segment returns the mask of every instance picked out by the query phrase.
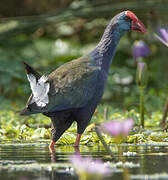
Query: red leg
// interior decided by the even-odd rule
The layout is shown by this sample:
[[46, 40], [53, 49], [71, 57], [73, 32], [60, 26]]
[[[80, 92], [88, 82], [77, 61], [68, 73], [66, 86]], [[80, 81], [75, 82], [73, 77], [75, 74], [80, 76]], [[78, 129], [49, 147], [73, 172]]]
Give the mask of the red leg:
[[49, 149], [51, 153], [55, 152], [55, 147], [54, 149], [55, 142], [52, 140], [49, 146]]
[[79, 146], [81, 136], [83, 135], [81, 134], [77, 134], [75, 144], [74, 146], [77, 147]]

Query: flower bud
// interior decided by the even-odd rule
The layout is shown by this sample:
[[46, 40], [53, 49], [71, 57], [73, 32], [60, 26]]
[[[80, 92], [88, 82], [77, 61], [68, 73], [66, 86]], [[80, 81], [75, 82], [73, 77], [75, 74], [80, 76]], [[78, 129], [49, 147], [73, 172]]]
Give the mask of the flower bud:
[[133, 46], [132, 51], [133, 58], [136, 60], [139, 58], [146, 57], [150, 55], [150, 53], [151, 53], [149, 48], [145, 42], [141, 41], [136, 41]]

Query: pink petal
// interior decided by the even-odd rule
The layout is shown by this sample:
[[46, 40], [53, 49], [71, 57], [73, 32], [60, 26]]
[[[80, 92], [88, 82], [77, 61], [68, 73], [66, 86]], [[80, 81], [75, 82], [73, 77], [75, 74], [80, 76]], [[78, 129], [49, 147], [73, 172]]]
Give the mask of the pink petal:
[[121, 134], [122, 130], [121, 122], [117, 121], [109, 121], [111, 122], [104, 123], [102, 127], [104, 131], [105, 132], [109, 134], [115, 136], [119, 136], [117, 135]]
[[123, 132], [121, 132], [125, 135], [128, 135], [130, 131], [133, 127], [134, 123], [133, 119], [129, 118], [124, 121], [123, 122]]
[[88, 158], [82, 158], [78, 155], [75, 155], [71, 157], [70, 161], [73, 165], [75, 169], [79, 172], [85, 172], [91, 174], [99, 174], [106, 175], [111, 172], [110, 171], [106, 166], [105, 166], [103, 162], [99, 160], [93, 161], [92, 159]]
[[155, 37], [159, 40], [165, 45], [168, 46], [168, 42], [167, 42], [162, 38], [156, 34], [155, 33]]
[[160, 30], [160, 35], [161, 33], [162, 37], [164, 40], [165, 41], [168, 43], [168, 31], [167, 33], [166, 29], [162, 28]]

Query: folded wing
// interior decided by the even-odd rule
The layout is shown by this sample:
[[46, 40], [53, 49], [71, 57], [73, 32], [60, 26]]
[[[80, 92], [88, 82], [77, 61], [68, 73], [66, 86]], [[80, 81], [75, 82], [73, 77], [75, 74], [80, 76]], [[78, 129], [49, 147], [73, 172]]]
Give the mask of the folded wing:
[[42, 77], [35, 82], [34, 78], [29, 76], [29, 82], [31, 78], [31, 86], [33, 97], [29, 97], [29, 101], [27, 104], [31, 112], [29, 114], [44, 112], [55, 112], [75, 108], [80, 108], [85, 106], [93, 97], [96, 91], [96, 86], [98, 73], [100, 69], [99, 67], [91, 66], [89, 58], [83, 57], [76, 60], [74, 60], [61, 66], [53, 72], [46, 78]]

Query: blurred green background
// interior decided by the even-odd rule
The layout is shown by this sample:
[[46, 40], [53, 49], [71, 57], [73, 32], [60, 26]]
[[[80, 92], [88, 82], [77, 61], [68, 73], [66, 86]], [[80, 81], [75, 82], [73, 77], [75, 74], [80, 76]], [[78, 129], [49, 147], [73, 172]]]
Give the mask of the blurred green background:
[[138, 109], [139, 99], [139, 93], [135, 82], [136, 64], [132, 57], [131, 52], [133, 43], [137, 40], [144, 40], [148, 45], [152, 52], [150, 56], [146, 60], [150, 71], [149, 82], [145, 95], [145, 102], [146, 112], [162, 111], [168, 91], [168, 49], [154, 37], [154, 33], [158, 27], [166, 25], [168, 21], [168, 0], [40, 0], [36, 1], [30, 0], [2, 0], [0, 3], [0, 109], [10, 109], [17, 111], [23, 108], [31, 92], [30, 87], [25, 74], [23, 63], [24, 61], [32, 65], [38, 71], [47, 75], [62, 64], [89, 52], [93, 49], [99, 40], [106, 26], [111, 18], [116, 14], [124, 10], [130, 10], [134, 12], [145, 25], [149, 32], [145, 35], [135, 32], [131, 32], [122, 38], [118, 46], [116, 55], [112, 64], [104, 96], [101, 103], [110, 105], [113, 109], [117, 108], [123, 110]]

